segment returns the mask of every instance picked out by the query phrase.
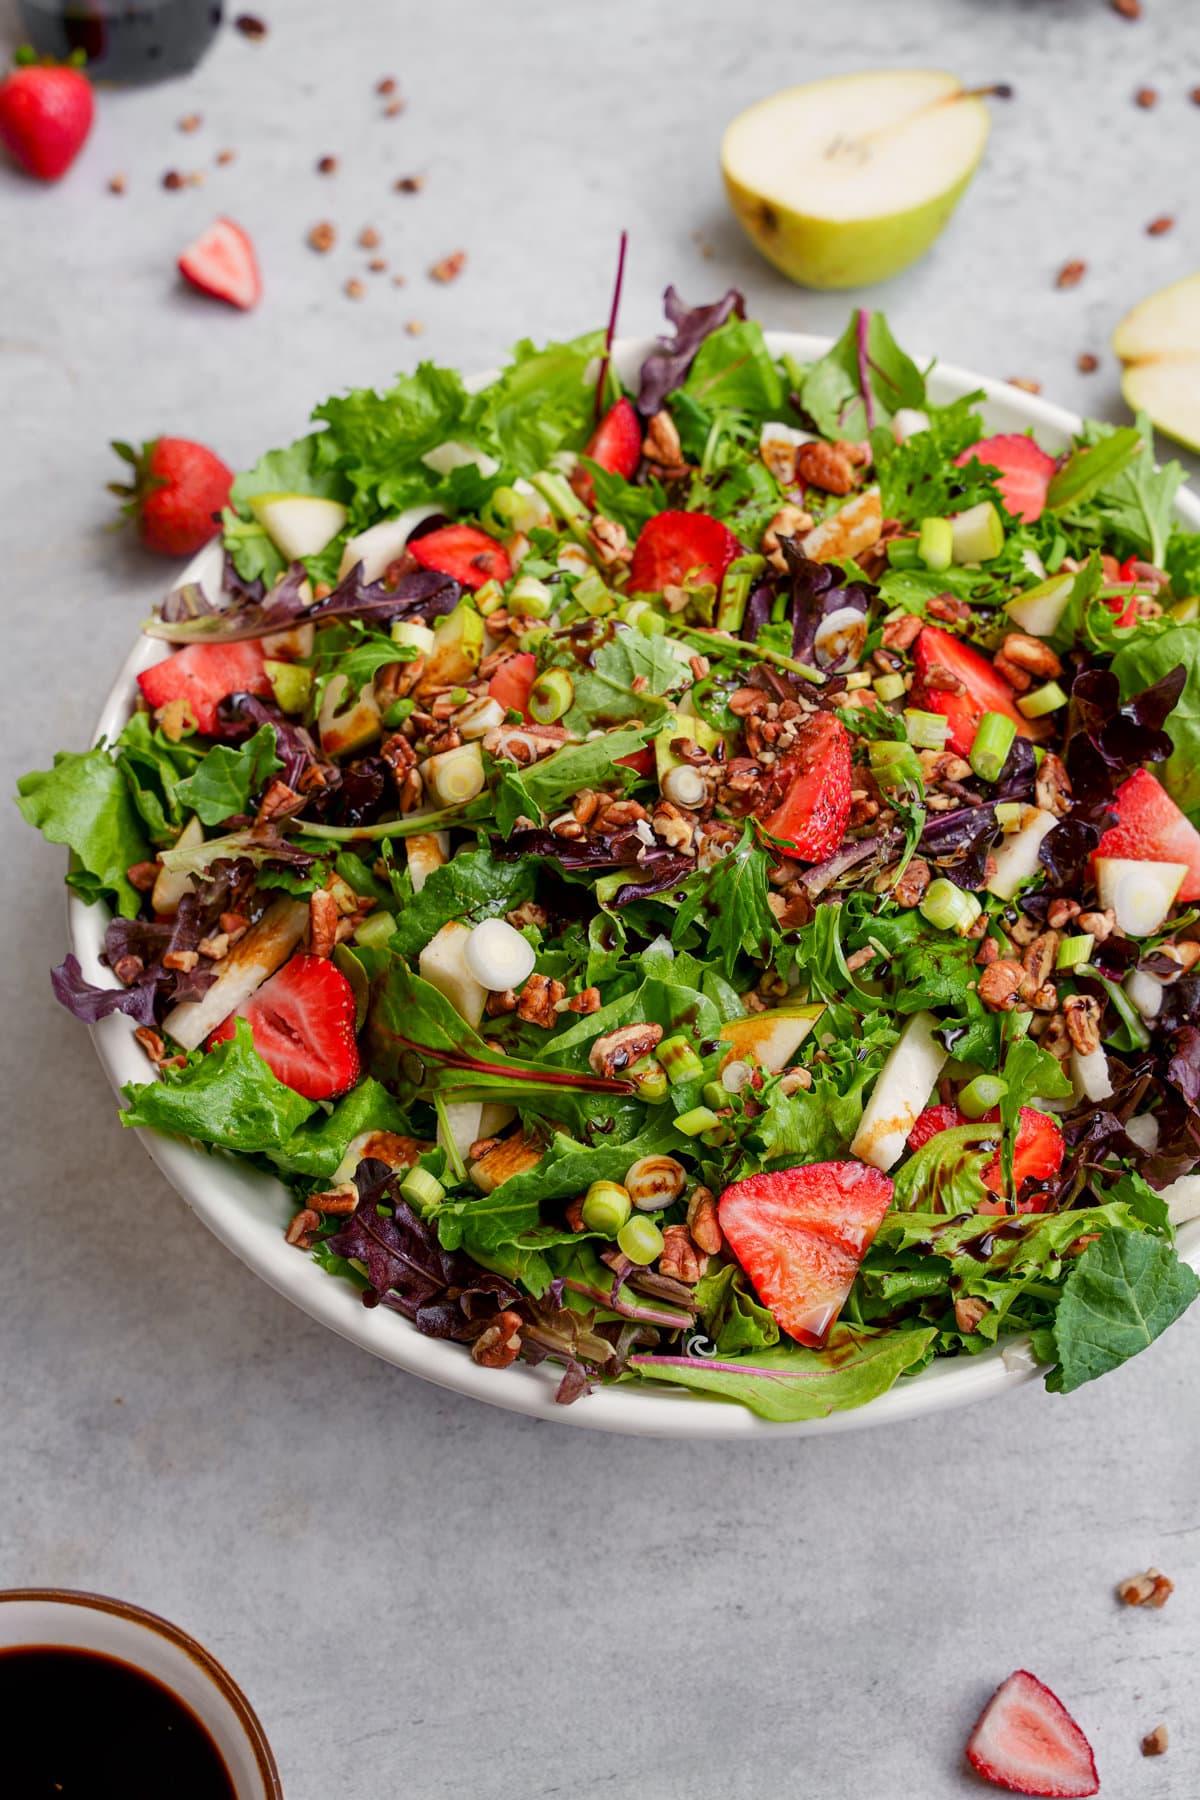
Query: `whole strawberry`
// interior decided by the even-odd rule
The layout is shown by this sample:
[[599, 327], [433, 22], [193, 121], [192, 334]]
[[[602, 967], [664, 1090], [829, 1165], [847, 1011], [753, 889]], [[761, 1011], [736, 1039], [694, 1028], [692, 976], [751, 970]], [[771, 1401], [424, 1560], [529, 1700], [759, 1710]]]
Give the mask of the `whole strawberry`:
[[176, 437], [161, 437], [144, 445], [140, 452], [125, 443], [113, 442], [113, 450], [133, 467], [135, 479], [131, 484], [110, 484], [110, 490], [125, 499], [124, 511], [136, 519], [142, 540], [148, 548], [175, 557], [194, 554], [219, 530], [219, 514], [228, 502], [233, 473], [211, 450], [193, 441]]
[[37, 62], [29, 50], [18, 51], [16, 67], [0, 81], [0, 140], [20, 166], [38, 179], [54, 182], [63, 176], [88, 138], [95, 112], [92, 88], [78, 67]]

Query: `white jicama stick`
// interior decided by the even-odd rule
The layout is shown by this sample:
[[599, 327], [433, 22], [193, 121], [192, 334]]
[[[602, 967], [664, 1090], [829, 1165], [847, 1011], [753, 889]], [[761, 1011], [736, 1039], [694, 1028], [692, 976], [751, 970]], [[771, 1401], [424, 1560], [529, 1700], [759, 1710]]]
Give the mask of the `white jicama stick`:
[[908, 1135], [928, 1100], [949, 1054], [935, 1035], [937, 1021], [928, 1011], [912, 1015], [891, 1052], [875, 1084], [851, 1146], [851, 1154], [884, 1172], [902, 1155]]
[[305, 901], [283, 896], [274, 902], [220, 963], [217, 979], [199, 1000], [179, 1003], [164, 1019], [164, 1031], [188, 1051], [198, 1048], [211, 1031], [246, 1002], [262, 983], [286, 961], [300, 941], [308, 924], [309, 908]]
[[470, 928], [460, 922], [452, 921], [441, 928], [419, 954], [418, 965], [421, 978], [439, 990], [464, 1021], [473, 1027], [478, 1026], [482, 1017], [488, 990], [471, 972], [466, 959], [466, 946], [472, 934]]

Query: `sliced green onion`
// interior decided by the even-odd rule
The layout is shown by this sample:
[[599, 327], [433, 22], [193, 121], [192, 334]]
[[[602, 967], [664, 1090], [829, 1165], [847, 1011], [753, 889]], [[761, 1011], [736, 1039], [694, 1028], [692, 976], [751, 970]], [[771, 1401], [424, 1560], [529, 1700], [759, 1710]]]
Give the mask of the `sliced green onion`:
[[875, 678], [872, 685], [879, 700], [885, 704], [902, 697], [906, 691], [906, 682], [903, 674], [893, 673]]
[[703, 1062], [683, 1035], [675, 1035], [660, 1041], [655, 1054], [672, 1085], [697, 1079], [703, 1074]]
[[707, 1106], [714, 1109], [720, 1109], [727, 1105], [729, 1096], [721, 1081], [716, 1080], [705, 1083], [701, 1092], [702, 1099]]
[[666, 617], [649, 606], [646, 611], [639, 615], [636, 622], [636, 629], [643, 635], [647, 637], [653, 637], [665, 635], [668, 629], [668, 622]]
[[485, 618], [489, 617], [506, 606], [506, 599], [500, 584], [494, 580], [490, 580], [476, 591], [475, 604], [478, 611]]
[[1053, 713], [1068, 703], [1068, 696], [1056, 681], [1051, 681], [1027, 695], [1017, 698], [1017, 705], [1024, 717], [1031, 720]]
[[1088, 962], [1094, 945], [1094, 934], [1080, 934], [1066, 937], [1060, 941], [1056, 962], [1056, 970], [1063, 972], [1074, 970], [1080, 965]]
[[999, 777], [1016, 737], [1016, 725], [1012, 717], [989, 711], [981, 718], [969, 756], [971, 767], [980, 779], [994, 783]]
[[382, 723], [390, 729], [394, 729], [404, 722], [415, 710], [416, 702], [410, 695], [397, 700], [387, 709], [383, 715]]
[[641, 617], [652, 610], [649, 602], [643, 599], [622, 602], [618, 609], [618, 616], [623, 622], [632, 626], [637, 624]]
[[953, 930], [964, 936], [982, 912], [981, 904], [974, 894], [960, 888], [947, 878], [939, 877], [932, 882], [919, 904], [919, 911], [936, 929]]
[[551, 521], [545, 502], [525, 482], [515, 487], [503, 486], [495, 490], [488, 504], [491, 512], [500, 522], [514, 531], [525, 533], [537, 528], [547, 526]]
[[918, 748], [938, 750], [944, 748], [949, 732], [949, 720], [941, 714], [915, 709], [905, 709], [904, 720], [909, 743]]
[[705, 1105], [691, 1109], [674, 1119], [674, 1126], [685, 1135], [692, 1138], [697, 1137], [721, 1125], [721, 1121], [716, 1111]]
[[613, 611], [616, 603], [615, 598], [597, 571], [591, 570], [580, 578], [574, 588], [573, 599], [591, 617], [600, 617]]
[[555, 595], [549, 586], [533, 575], [519, 575], [513, 583], [508, 594], [508, 609], [527, 617], [542, 618], [549, 616], [555, 606]]
[[917, 541], [911, 538], [892, 540], [888, 546], [888, 560], [891, 568], [914, 570], [920, 567], [922, 562]]
[[615, 1237], [630, 1218], [632, 1207], [631, 1198], [625, 1186], [610, 1180], [599, 1180], [590, 1185], [582, 1203], [581, 1216], [583, 1224], [590, 1230], [611, 1238]]
[[663, 1234], [653, 1219], [642, 1213], [629, 1219], [617, 1232], [617, 1244], [622, 1253], [632, 1261], [642, 1266], [648, 1266], [660, 1256], [664, 1247]]
[[948, 518], [930, 517], [922, 520], [918, 541], [918, 551], [921, 559], [929, 569], [939, 573], [950, 567], [953, 551], [953, 528]]
[[958, 1106], [969, 1120], [978, 1120], [999, 1105], [1001, 1100], [1008, 1090], [1008, 1085], [1002, 1078], [991, 1074], [980, 1074], [965, 1085], [958, 1095]]
[[531, 484], [547, 503], [554, 514], [569, 524], [586, 523], [590, 515], [588, 509], [574, 492], [562, 474], [550, 471], [543, 471], [531, 476]]
[[923, 780], [922, 768], [913, 748], [909, 744], [892, 741], [873, 741], [869, 747], [869, 760], [872, 773], [880, 788], [887, 792], [896, 792], [908, 788], [920, 788]]
[[1005, 832], [1013, 832], [1020, 828], [1022, 820], [1022, 815], [1025, 809], [1020, 802], [1000, 802], [995, 805], [995, 814], [997, 821]]
[[748, 1061], [738, 1059], [727, 1063], [721, 1075], [720, 1083], [723, 1093], [721, 1104], [727, 1104], [727, 1095], [740, 1093], [751, 1083], [755, 1067]]
[[570, 674], [565, 670], [556, 668], [545, 671], [533, 684], [527, 700], [527, 710], [535, 721], [542, 724], [551, 724], [563, 717], [570, 709], [574, 699], [574, 686]]
[[857, 670], [849, 673], [845, 678], [847, 691], [855, 691], [872, 686], [872, 679], [868, 671], [862, 670]]
[[483, 791], [485, 779], [480, 746], [476, 740], [433, 756], [422, 765], [421, 771], [426, 791], [440, 808], [463, 804], [475, 798]]
[[390, 913], [382, 910], [371, 914], [356, 927], [353, 937], [357, 943], [369, 948], [382, 948], [387, 944], [395, 929], [395, 919]]
[[400, 1195], [420, 1217], [425, 1218], [444, 1200], [446, 1191], [442, 1183], [428, 1171], [417, 1166], [408, 1170], [398, 1187]]
[[749, 596], [755, 582], [766, 568], [765, 558], [757, 555], [746, 555], [735, 559], [727, 568], [722, 581], [715, 619], [716, 629], [736, 633], [741, 629]]
[[647, 1055], [640, 1058], [630, 1066], [626, 1073], [637, 1085], [638, 1097], [646, 1103], [653, 1104], [665, 1099], [670, 1086], [666, 1072], [656, 1058]]

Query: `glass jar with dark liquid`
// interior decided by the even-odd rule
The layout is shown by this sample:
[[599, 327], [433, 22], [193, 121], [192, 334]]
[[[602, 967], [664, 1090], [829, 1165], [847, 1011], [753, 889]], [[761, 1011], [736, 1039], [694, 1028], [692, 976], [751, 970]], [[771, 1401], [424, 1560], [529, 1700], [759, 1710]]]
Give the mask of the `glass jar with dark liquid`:
[[188, 72], [206, 52], [222, 21], [223, 0], [20, 0], [19, 10], [25, 35], [39, 53], [65, 61], [75, 50], [84, 52], [88, 73], [96, 79], [127, 83], [145, 83]]

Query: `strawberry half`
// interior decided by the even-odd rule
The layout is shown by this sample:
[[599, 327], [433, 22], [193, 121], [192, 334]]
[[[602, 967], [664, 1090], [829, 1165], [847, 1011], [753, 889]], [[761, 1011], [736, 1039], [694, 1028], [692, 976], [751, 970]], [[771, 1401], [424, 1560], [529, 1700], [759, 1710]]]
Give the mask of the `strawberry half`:
[[629, 592], [661, 594], [667, 587], [681, 587], [690, 575], [697, 586], [709, 583], [719, 586], [729, 564], [742, 553], [742, 545], [725, 525], [704, 513], [665, 511], [647, 522], [639, 534], [630, 567]]
[[[607, 472], [618, 474], [628, 481], [636, 473], [642, 452], [642, 432], [637, 413], [629, 399], [623, 396], [610, 409], [596, 428], [583, 453]], [[588, 507], [594, 504], [593, 482], [588, 470], [580, 467], [574, 489]]]
[[268, 698], [273, 692], [265, 670], [262, 644], [257, 639], [228, 643], [192, 644], [137, 675], [138, 685], [149, 706], [155, 710], [178, 698], [187, 701], [199, 731], [210, 735], [215, 732], [217, 707], [227, 696], [240, 691]]
[[[961, 756], [968, 757], [982, 716], [995, 711], [1012, 719], [1020, 736], [1035, 736], [1034, 726], [1018, 711], [1013, 690], [985, 656], [958, 637], [935, 626], [924, 626], [915, 641], [913, 656], [921, 704], [949, 720], [948, 749]], [[958, 686], [943, 685], [946, 675]]]
[[46, 182], [59, 180], [74, 160], [89, 135], [95, 113], [92, 86], [77, 67], [35, 63], [20, 65], [0, 80], [0, 140], [24, 171]]
[[788, 844], [790, 856], [817, 863], [833, 853], [842, 844], [851, 811], [851, 738], [845, 726], [833, 714], [821, 712], [808, 716], [799, 726], [793, 749], [788, 752], [785, 771], [790, 781], [781, 803], [761, 823], [765, 833]]
[[438, 529], [409, 541], [408, 550], [421, 567], [444, 573], [471, 589], [479, 589], [491, 578], [504, 583], [512, 576], [510, 560], [501, 544], [478, 528], [460, 523]]
[[532, 652], [520, 652], [506, 658], [489, 679], [488, 694], [503, 706], [525, 716], [530, 692], [536, 678], [537, 658]]
[[1010, 433], [996, 435], [973, 444], [955, 459], [955, 465], [961, 468], [974, 459], [1001, 472], [995, 484], [1002, 496], [1007, 510], [1018, 522], [1035, 522], [1044, 510], [1048, 488], [1056, 468], [1056, 460], [1040, 448], [1033, 439], [1023, 434]]
[[967, 1742], [966, 1755], [973, 1768], [987, 1780], [1010, 1791], [1055, 1800], [1085, 1800], [1101, 1789], [1092, 1751], [1084, 1733], [1052, 1691], [1027, 1670], [1017, 1670], [1004, 1681], [986, 1705]]
[[249, 1021], [256, 1051], [280, 1081], [308, 1099], [325, 1100], [344, 1092], [357, 1082], [360, 1065], [355, 1037], [356, 1001], [348, 980], [328, 959], [297, 953], [214, 1031], [207, 1042], [208, 1050], [234, 1035], [236, 1016]]
[[262, 285], [254, 246], [243, 229], [228, 217], [220, 217], [181, 253], [178, 259], [179, 272], [199, 291], [244, 310], [252, 309], [261, 297]]
[[220, 511], [227, 504], [234, 473], [210, 449], [192, 440], [164, 436], [145, 444], [139, 452], [126, 443], [114, 442], [111, 448], [134, 468], [133, 482], [109, 484], [110, 490], [124, 500], [123, 510], [136, 520], [145, 547], [172, 556], [192, 555], [218, 532]]
[[1200, 899], [1200, 835], [1155, 777], [1145, 769], [1138, 770], [1118, 788], [1112, 800], [1119, 822], [1102, 835], [1094, 856], [1186, 864], [1189, 868], [1176, 899], [1182, 903]]
[[[1013, 1179], [1018, 1198], [1017, 1211], [1024, 1214], [1045, 1211], [1047, 1196], [1039, 1191], [1024, 1199], [1020, 1198], [1025, 1180], [1049, 1181], [1060, 1172], [1064, 1155], [1064, 1141], [1056, 1119], [1032, 1107], [1022, 1107], [1013, 1159]], [[907, 1139], [910, 1150], [918, 1150], [940, 1132], [971, 1123], [956, 1105], [939, 1104], [927, 1108], [919, 1115]], [[1006, 1212], [1001, 1153], [997, 1153], [982, 1171], [982, 1182], [998, 1199], [980, 1203], [976, 1210], [981, 1214], [998, 1215]], [[1000, 1114], [998, 1107], [984, 1116], [983, 1122], [999, 1122]]]
[[763, 1301], [783, 1329], [799, 1343], [816, 1347], [823, 1343], [849, 1293], [860, 1264], [891, 1202], [892, 1180], [875, 1169], [855, 1161], [811, 1164], [752, 1176], [726, 1188], [719, 1201], [719, 1222], [727, 1241]]

